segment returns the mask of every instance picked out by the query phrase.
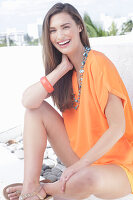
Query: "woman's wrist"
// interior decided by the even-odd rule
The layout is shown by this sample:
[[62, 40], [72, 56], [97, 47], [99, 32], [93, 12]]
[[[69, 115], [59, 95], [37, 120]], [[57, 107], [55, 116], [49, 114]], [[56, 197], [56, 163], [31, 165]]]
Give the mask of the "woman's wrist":
[[53, 71], [46, 76], [42, 77], [40, 80], [43, 86], [46, 90], [49, 94], [50, 93], [54, 90], [53, 87], [56, 82], [69, 71], [70, 70], [68, 70], [61, 66], [63, 65], [59, 64]]
[[53, 86], [51, 85], [46, 76], [45, 76], [41, 78], [40, 81], [41, 83], [48, 93], [52, 93], [54, 90]]
[[59, 64], [53, 71], [46, 76], [48, 80], [51, 84], [53, 87], [55, 83], [68, 72], [66, 71], [65, 71]]
[[81, 158], [80, 160], [83, 164], [85, 166], [89, 166], [91, 164], [87, 158]]
[[70, 69], [66, 68], [63, 64], [59, 64], [56, 69], [62, 74], [63, 77]]

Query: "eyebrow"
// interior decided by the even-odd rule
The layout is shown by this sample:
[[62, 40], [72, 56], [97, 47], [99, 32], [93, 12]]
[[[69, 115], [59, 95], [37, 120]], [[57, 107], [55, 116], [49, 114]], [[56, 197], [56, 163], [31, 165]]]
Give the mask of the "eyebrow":
[[[61, 27], [62, 27], [69, 24], [70, 26], [70, 23], [64, 23], [66, 24], [62, 24]], [[50, 27], [50, 29], [54, 29], [56, 27]]]

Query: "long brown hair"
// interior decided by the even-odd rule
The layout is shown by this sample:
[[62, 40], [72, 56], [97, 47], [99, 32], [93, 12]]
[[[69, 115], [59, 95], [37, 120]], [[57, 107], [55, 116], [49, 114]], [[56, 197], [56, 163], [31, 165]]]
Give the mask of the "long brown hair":
[[[43, 58], [45, 70], [45, 74], [47, 75], [54, 70], [61, 61], [62, 57], [62, 55], [53, 45], [50, 40], [50, 34], [49, 30], [50, 26], [50, 20], [52, 16], [59, 13], [64, 12], [70, 15], [77, 25], [81, 25], [82, 29], [80, 33], [80, 38], [83, 45], [83, 46], [87, 46], [90, 47], [90, 46], [86, 29], [83, 21], [82, 18], [77, 10], [71, 4], [65, 3], [57, 3], [49, 10], [45, 17], [43, 22], [42, 33], [43, 54]], [[62, 78], [61, 77], [58, 81], [54, 86], [54, 90], [51, 95], [54, 103], [59, 109], [62, 112], [66, 109], [72, 108], [72, 78], [73, 70], [68, 71]]]

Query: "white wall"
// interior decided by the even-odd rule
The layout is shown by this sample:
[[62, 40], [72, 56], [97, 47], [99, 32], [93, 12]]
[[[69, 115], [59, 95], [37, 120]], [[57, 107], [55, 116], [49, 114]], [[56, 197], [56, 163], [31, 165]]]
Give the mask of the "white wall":
[[[21, 103], [21, 99], [23, 91], [30, 85], [38, 81], [44, 74], [44, 70], [42, 61], [41, 50], [41, 46], [35, 47], [4, 47], [0, 48], [0, 133], [9, 129], [23, 124], [24, 109]], [[100, 38], [94, 38], [90, 39], [90, 41], [92, 48], [103, 52], [113, 61], [117, 68], [124, 82], [127, 89], [133, 106], [133, 83], [132, 85], [133, 79], [133, 44], [132, 35], [123, 36]], [[49, 97], [48, 101], [53, 105]]]

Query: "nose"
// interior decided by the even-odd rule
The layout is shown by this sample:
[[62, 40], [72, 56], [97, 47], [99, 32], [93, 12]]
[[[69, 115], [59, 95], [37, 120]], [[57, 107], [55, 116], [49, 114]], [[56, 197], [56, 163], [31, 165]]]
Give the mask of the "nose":
[[57, 36], [56, 37], [57, 41], [61, 41], [63, 38], [63, 32], [60, 30], [57, 31]]

